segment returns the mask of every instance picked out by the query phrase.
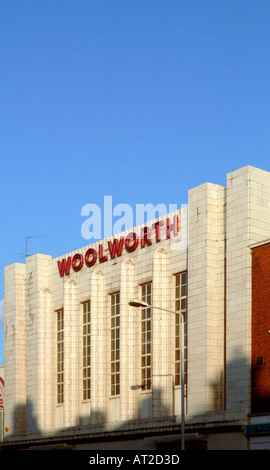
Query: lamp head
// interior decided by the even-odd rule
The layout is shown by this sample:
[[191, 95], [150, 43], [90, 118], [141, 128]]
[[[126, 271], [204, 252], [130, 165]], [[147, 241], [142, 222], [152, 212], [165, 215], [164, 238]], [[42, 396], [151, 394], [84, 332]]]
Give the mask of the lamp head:
[[129, 301], [129, 305], [135, 307], [149, 307], [149, 305], [145, 302], [140, 300], [134, 299], [133, 299]]

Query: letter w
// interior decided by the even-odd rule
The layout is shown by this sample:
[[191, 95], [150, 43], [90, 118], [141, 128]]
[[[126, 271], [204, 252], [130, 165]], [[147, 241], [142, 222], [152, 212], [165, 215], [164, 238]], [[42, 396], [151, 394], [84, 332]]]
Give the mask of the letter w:
[[121, 236], [120, 241], [116, 239], [113, 240], [113, 244], [111, 241], [108, 241], [108, 246], [111, 258], [115, 258], [115, 255], [120, 256], [122, 253], [123, 244], [124, 240], [124, 237], [122, 237]]
[[68, 275], [70, 271], [71, 262], [71, 258], [70, 256], [67, 260], [65, 259], [63, 259], [61, 263], [61, 261], [58, 261], [58, 267], [60, 276], [63, 277], [65, 273], [67, 275]]

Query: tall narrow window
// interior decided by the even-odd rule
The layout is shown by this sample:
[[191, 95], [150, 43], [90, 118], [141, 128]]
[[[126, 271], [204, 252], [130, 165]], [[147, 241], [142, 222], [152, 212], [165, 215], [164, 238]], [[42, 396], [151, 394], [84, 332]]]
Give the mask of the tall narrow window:
[[110, 295], [111, 299], [111, 396], [120, 395], [120, 292]]
[[64, 313], [62, 308], [56, 312], [57, 316], [57, 404], [62, 404], [64, 401]]
[[91, 320], [90, 301], [82, 303], [83, 323], [83, 400], [87, 400], [91, 398], [91, 335], [90, 337], [91, 331]]
[[184, 338], [181, 338], [181, 315], [179, 314], [175, 316], [175, 385], [177, 386], [181, 384], [181, 341], [184, 341], [184, 376], [185, 390], [187, 386], [187, 271], [179, 274], [175, 275], [175, 311], [179, 312], [183, 315], [184, 321]]
[[[142, 308], [141, 313], [141, 365], [142, 391], [151, 390], [152, 384], [152, 357], [151, 359], [152, 351], [152, 327], [151, 308]], [[148, 283], [141, 286], [142, 292], [142, 300], [151, 305], [152, 284]]]

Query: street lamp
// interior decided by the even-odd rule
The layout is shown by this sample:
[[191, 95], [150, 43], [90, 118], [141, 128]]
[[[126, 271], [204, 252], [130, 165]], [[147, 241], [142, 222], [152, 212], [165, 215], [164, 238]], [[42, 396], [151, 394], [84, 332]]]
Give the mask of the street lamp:
[[159, 307], [152, 305], [150, 305], [146, 302], [137, 299], [133, 299], [129, 301], [129, 305], [133, 307], [153, 308], [164, 311], [168, 313], [179, 314], [181, 317], [181, 450], [185, 450], [185, 421], [184, 398], [184, 315], [180, 312], [178, 312]]

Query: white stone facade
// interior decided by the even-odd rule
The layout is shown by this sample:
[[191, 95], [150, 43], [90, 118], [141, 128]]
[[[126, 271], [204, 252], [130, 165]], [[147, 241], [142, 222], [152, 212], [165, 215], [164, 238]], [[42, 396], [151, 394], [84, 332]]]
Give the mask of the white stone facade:
[[[180, 429], [180, 386], [174, 386], [175, 364], [175, 315], [152, 309], [152, 391], [141, 391], [141, 337], [140, 310], [127, 305], [131, 298], [141, 298], [141, 284], [152, 282], [152, 305], [175, 310], [174, 275], [188, 271], [186, 432], [203, 429], [209, 448], [220, 448], [233, 445], [237, 448], [248, 448], [243, 432], [233, 432], [224, 440], [218, 430], [219, 426], [243, 426], [250, 410], [251, 302], [251, 245], [270, 238], [270, 173], [248, 166], [228, 174], [226, 187], [210, 183], [191, 189], [188, 195], [188, 207], [161, 218], [164, 222], [161, 233], [165, 232], [165, 221], [177, 215], [180, 224], [178, 234], [156, 241], [154, 229], [151, 246], [139, 247], [129, 253], [123, 248], [122, 255], [111, 259], [107, 247], [108, 239], [90, 246], [98, 251], [98, 245], [102, 244], [108, 260], [90, 267], [84, 265], [77, 273], [70, 268], [70, 274], [60, 277], [57, 262], [79, 253], [84, 256], [89, 246], [55, 259], [39, 254], [27, 258], [25, 264], [12, 264], [5, 269], [5, 415], [6, 441], [44, 436], [49, 437], [64, 433], [71, 435], [120, 432], [131, 433]], [[110, 396], [111, 338], [110, 295], [120, 291], [120, 395]], [[81, 303], [91, 301], [91, 400], [82, 400], [82, 337], [83, 333]], [[59, 308], [64, 310], [64, 404], [57, 404], [57, 387], [56, 312]], [[115, 237], [126, 236], [133, 231], [140, 234], [141, 226]], [[206, 435], [210, 425], [217, 432]], [[151, 228], [153, 222], [144, 225]]]

